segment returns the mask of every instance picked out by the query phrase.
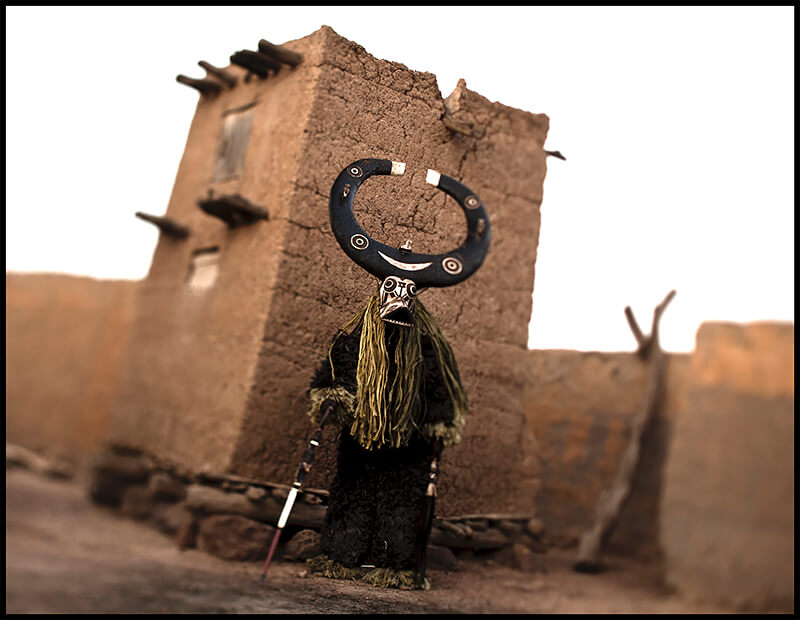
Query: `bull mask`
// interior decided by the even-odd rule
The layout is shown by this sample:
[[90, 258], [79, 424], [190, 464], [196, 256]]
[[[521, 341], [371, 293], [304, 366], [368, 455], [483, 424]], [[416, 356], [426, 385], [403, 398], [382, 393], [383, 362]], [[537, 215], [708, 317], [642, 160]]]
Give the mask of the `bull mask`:
[[400, 325], [411, 325], [413, 321], [413, 299], [418, 292], [428, 287], [446, 287], [460, 283], [472, 275], [481, 265], [488, 251], [491, 237], [489, 219], [484, 205], [475, 193], [459, 181], [433, 170], [428, 170], [426, 181], [452, 197], [458, 202], [466, 217], [467, 233], [465, 241], [454, 250], [441, 254], [427, 254], [415, 253], [406, 248], [394, 248], [371, 238], [359, 224], [354, 215], [353, 208], [356, 192], [363, 182], [373, 175], [403, 175], [406, 164], [385, 159], [361, 159], [350, 164], [340, 172], [331, 189], [329, 204], [329, 215], [332, 229], [337, 241], [349, 258], [361, 267], [381, 280], [381, 319]]

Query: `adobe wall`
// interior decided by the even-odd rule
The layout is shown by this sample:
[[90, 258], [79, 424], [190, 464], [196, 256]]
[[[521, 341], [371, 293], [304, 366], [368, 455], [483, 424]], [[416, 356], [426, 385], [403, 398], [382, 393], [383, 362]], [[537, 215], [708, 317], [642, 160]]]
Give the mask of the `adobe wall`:
[[[265, 328], [258, 370], [231, 466], [232, 472], [259, 478], [290, 481], [312, 429], [306, 418], [308, 385], [315, 368], [326, 352], [331, 336], [362, 308], [378, 282], [348, 259], [334, 240], [328, 221], [329, 190], [335, 178], [348, 163], [367, 156], [407, 162], [405, 176], [372, 178], [359, 190], [355, 212], [367, 232], [386, 243], [399, 245], [412, 238], [415, 251], [437, 254], [461, 245], [464, 232], [463, 216], [456, 202], [424, 182], [428, 167], [462, 180], [484, 200], [491, 219], [492, 245], [483, 267], [468, 281], [448, 289], [428, 290], [421, 297], [451, 340], [472, 405], [460, 446], [445, 451], [438, 508], [442, 514], [485, 512], [533, 513], [538, 472], [521, 401], [539, 225], [539, 210], [546, 167], [543, 147], [548, 127], [548, 118], [491, 102], [460, 84], [445, 102], [432, 74], [408, 70], [404, 65], [373, 58], [359, 46], [325, 27], [290, 47], [304, 53], [303, 67], [318, 74], [294, 186], [295, 192], [283, 211], [291, 227], [281, 257]], [[326, 487], [332, 459], [335, 431], [330, 429], [309, 484]], [[445, 114], [467, 127], [467, 134], [450, 131], [441, 120]]]
[[724, 603], [741, 610], [794, 611], [795, 486], [794, 423], [794, 325], [785, 323], [705, 323], [698, 332], [696, 350], [690, 362], [685, 406], [675, 417], [665, 465], [661, 517], [661, 544], [665, 550], [666, 582], [685, 595]]
[[[783, 611], [794, 610], [794, 325], [774, 322], [742, 324], [708, 322], [700, 326], [694, 353], [667, 356], [664, 398], [654, 420], [643, 435], [640, 461], [629, 498], [607, 542], [606, 551], [639, 558], [659, 568], [665, 582], [685, 595], [720, 603], [734, 609]], [[591, 526], [600, 494], [611, 485], [629, 436], [631, 422], [645, 392], [646, 366], [635, 354], [544, 350], [528, 351], [528, 379], [524, 396], [526, 418], [535, 435], [535, 449], [541, 464], [541, 487], [535, 498], [538, 517], [543, 521], [551, 545], [574, 548], [582, 532]]]
[[[611, 485], [630, 435], [630, 425], [645, 396], [648, 366], [634, 353], [585, 352], [569, 350], [529, 350], [528, 355], [528, 380], [524, 389], [525, 414], [529, 425], [534, 430], [536, 451], [541, 461], [541, 487], [536, 496], [537, 514], [546, 525], [550, 542], [559, 547], [570, 547], [576, 544], [582, 532], [592, 524], [600, 494]], [[609, 549], [646, 560], [660, 560], [661, 552], [658, 542], [659, 504], [662, 484], [661, 479], [670, 425], [682, 403], [690, 355], [667, 354], [664, 399], [656, 416], [644, 432], [640, 464], [631, 494], [618, 523], [608, 542]]]
[[6, 272], [6, 440], [47, 456], [84, 464], [100, 446], [105, 437], [122, 361], [134, 315], [134, 301], [139, 282], [101, 280], [66, 275], [14, 273]]

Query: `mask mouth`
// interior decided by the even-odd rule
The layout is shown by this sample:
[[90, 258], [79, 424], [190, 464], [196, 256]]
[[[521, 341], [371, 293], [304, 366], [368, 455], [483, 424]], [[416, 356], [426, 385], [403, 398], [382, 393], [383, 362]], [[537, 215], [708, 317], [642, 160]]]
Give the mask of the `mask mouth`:
[[379, 313], [380, 317], [383, 321], [405, 327], [413, 327], [414, 321], [413, 317], [408, 307], [401, 301], [393, 301], [388, 303], [380, 309]]

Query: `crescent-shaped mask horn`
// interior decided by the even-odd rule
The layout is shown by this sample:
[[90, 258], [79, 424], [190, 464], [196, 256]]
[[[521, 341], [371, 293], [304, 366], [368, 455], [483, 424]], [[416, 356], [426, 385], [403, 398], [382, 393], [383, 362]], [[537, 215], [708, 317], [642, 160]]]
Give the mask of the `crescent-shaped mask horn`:
[[356, 220], [353, 209], [355, 195], [362, 183], [372, 175], [403, 175], [406, 164], [385, 159], [362, 159], [349, 164], [337, 177], [331, 189], [329, 205], [329, 214], [332, 230], [338, 242], [346, 254], [360, 266], [381, 280], [391, 276], [412, 280], [420, 289], [431, 287], [446, 287], [460, 283], [472, 275], [481, 265], [488, 251], [491, 237], [489, 219], [484, 205], [477, 195], [466, 186], [453, 178], [429, 169], [426, 181], [454, 198], [461, 207], [466, 217], [467, 225], [467, 238], [459, 247], [443, 254], [421, 254], [389, 246], [375, 240], [366, 233]]

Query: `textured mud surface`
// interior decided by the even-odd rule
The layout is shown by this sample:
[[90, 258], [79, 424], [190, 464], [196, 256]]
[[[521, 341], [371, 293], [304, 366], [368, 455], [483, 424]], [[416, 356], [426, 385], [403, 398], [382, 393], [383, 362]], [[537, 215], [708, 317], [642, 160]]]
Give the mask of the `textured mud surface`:
[[569, 570], [570, 557], [548, 556], [548, 573], [525, 573], [471, 559], [461, 560], [455, 571], [429, 571], [433, 589], [427, 592], [378, 589], [365, 584], [300, 575], [304, 565], [293, 562], [274, 563], [264, 588], [257, 585], [261, 564], [227, 562], [195, 550], [180, 551], [171, 540], [150, 528], [87, 502], [85, 488], [78, 482], [53, 481], [23, 470], [6, 471], [6, 611], [10, 613], [172, 612], [201, 613], [395, 613], [606, 612], [679, 613], [716, 611], [684, 602], [659, 588], [644, 568], [613, 561], [609, 571], [600, 575], [580, 575]]

